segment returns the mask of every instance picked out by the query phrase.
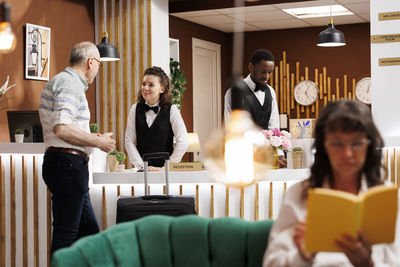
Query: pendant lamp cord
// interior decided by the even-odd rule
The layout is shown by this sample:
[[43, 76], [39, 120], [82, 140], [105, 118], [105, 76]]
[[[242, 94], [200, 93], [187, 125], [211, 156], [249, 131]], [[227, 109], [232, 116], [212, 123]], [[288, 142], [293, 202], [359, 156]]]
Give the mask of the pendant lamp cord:
[[332, 11], [332, 0], [330, 0], [330, 24], [334, 25], [333, 24]]
[[106, 0], [104, 0], [103, 10], [104, 14], [103, 18], [104, 26], [104, 32], [108, 31], [106, 29]]

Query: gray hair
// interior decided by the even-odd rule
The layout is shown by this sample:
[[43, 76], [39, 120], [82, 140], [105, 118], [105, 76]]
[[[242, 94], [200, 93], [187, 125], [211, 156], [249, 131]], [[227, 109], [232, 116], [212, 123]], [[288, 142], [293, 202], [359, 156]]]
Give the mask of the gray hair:
[[95, 56], [95, 51], [98, 51], [98, 48], [92, 43], [88, 41], [83, 41], [85, 42], [81, 42], [74, 45], [71, 50], [69, 62], [71, 66], [84, 63], [91, 57]]

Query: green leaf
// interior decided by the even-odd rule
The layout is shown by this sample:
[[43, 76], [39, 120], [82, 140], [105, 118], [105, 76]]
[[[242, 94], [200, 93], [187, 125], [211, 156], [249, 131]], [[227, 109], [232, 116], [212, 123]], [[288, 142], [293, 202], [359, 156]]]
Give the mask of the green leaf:
[[176, 104], [177, 105], [180, 110], [182, 106], [182, 104], [183, 93], [186, 89], [186, 87], [184, 86], [187, 82], [183, 71], [179, 69], [179, 62], [176, 61], [171, 58], [170, 59], [170, 69], [171, 73], [170, 73], [172, 89], [171, 90], [172, 100], [172, 104]]

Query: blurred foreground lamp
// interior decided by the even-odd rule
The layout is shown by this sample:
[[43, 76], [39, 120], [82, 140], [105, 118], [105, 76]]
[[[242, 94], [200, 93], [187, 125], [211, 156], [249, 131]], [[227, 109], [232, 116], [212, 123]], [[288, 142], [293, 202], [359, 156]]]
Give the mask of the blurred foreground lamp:
[[109, 43], [108, 34], [106, 30], [106, 0], [104, 0], [104, 9], [103, 7], [104, 13], [104, 26], [105, 32], [104, 30], [103, 35], [101, 43], [97, 45], [100, 55], [100, 60], [103, 61], [116, 61], [120, 60], [119, 52], [116, 46], [113, 45]]
[[330, 22], [327, 29], [323, 31], [319, 34], [318, 39], [317, 46], [328, 47], [335, 47], [342, 46], [346, 45], [346, 44], [343, 32], [339, 31], [340, 30], [335, 29], [332, 16], [332, 0], [331, 0], [330, 9]]
[[260, 128], [255, 125], [247, 111], [241, 110], [233, 110], [231, 114], [230, 120], [224, 131], [217, 134], [213, 137], [205, 144], [206, 150], [206, 157], [204, 161], [204, 166], [208, 169], [210, 177], [218, 182], [226, 184], [230, 186], [235, 186], [242, 187], [253, 183], [264, 178], [268, 169], [270, 168], [271, 152], [270, 148], [265, 137], [262, 133]]
[[1, 12], [0, 31], [0, 53], [5, 53], [10, 52], [14, 50], [16, 46], [16, 38], [11, 28], [10, 19], [10, 6], [4, 1], [0, 4], [1, 8]]

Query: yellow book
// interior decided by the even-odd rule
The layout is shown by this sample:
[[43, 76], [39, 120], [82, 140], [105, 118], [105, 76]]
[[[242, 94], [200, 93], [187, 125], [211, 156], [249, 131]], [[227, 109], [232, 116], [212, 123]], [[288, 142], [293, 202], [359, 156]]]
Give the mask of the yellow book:
[[390, 243], [394, 241], [396, 224], [398, 197], [397, 188], [385, 185], [380, 185], [371, 188], [362, 194], [356, 195], [342, 191], [323, 188], [318, 188], [310, 189], [308, 193], [307, 210], [308, 210], [307, 221], [307, 228], [305, 236], [305, 240], [306, 250], [310, 252], [327, 251], [340, 251], [334, 241], [342, 239], [342, 235], [346, 233], [356, 238], [358, 230], [363, 230], [369, 244]]

